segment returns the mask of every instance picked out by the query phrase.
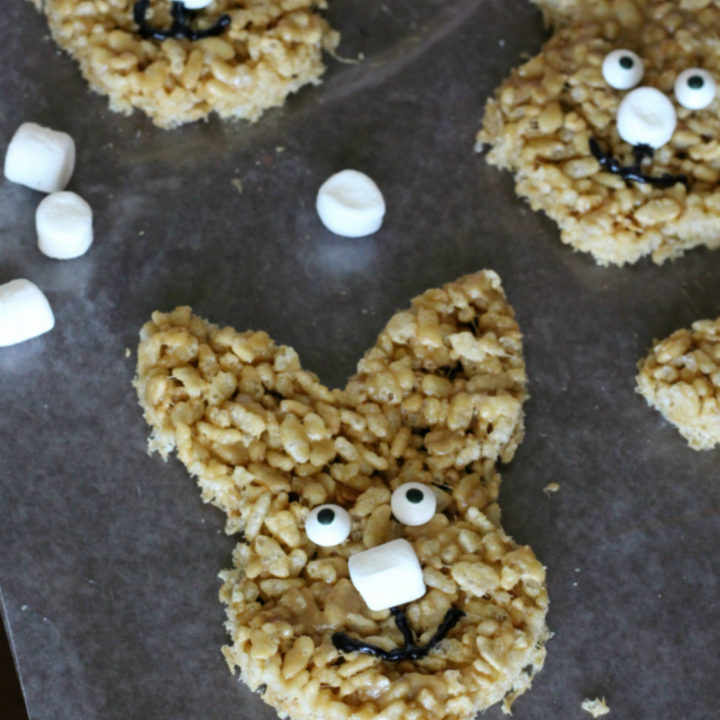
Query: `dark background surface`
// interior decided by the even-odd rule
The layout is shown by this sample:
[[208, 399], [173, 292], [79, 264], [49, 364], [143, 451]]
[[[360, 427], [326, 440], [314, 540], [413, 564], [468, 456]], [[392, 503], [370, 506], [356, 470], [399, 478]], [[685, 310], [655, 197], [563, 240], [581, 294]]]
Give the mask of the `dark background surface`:
[[3, 626], [0, 622], [0, 697], [2, 701], [5, 720], [27, 720], [27, 715], [12, 655]]
[[[361, 65], [330, 63], [325, 85], [304, 90], [255, 126], [210, 121], [170, 132], [156, 130], [144, 117], [112, 114], [103, 98], [89, 93], [75, 66], [47, 37], [44, 21], [28, 3], [11, 0], [0, 33], [0, 137], [6, 143], [21, 121], [33, 120], [73, 134], [79, 159], [70, 187], [94, 207], [96, 242], [86, 257], [61, 263], [41, 256], [35, 245], [33, 217], [41, 195], [6, 181], [0, 183], [0, 283], [26, 276], [44, 289], [56, 313], [57, 328], [41, 338], [0, 351], [0, 589], [31, 720], [272, 719], [275, 713], [230, 676], [219, 651], [225, 635], [217, 572], [231, 563], [232, 540], [223, 534], [221, 513], [203, 504], [180, 462], [146, 455], [146, 428], [131, 385], [138, 331], [153, 310], [188, 304], [215, 323], [267, 330], [277, 341], [295, 346], [305, 365], [329, 385], [342, 385], [390, 316], [421, 291], [487, 266], [499, 272], [524, 334], [531, 398], [526, 407], [526, 437], [511, 466], [503, 468], [503, 524], [518, 542], [530, 544], [548, 569], [551, 639], [545, 668], [513, 709], [516, 720], [588, 718], [579, 708], [583, 697], [605, 695], [615, 718], [715, 719], [720, 701], [719, 452], [694, 452], [634, 391], [635, 365], [655, 338], [720, 312], [720, 254], [699, 250], [670, 265], [604, 269], [559, 243], [556, 227], [516, 198], [510, 176], [487, 166], [472, 150], [485, 99], [521, 57], [538, 49], [544, 36], [540, 15], [524, 0], [387, 0], [333, 0], [329, 17], [342, 34], [341, 55], [366, 57]], [[388, 210], [383, 230], [361, 241], [338, 238], [321, 227], [314, 210], [314, 193], [328, 174], [350, 166], [373, 176], [385, 194]], [[554, 480], [561, 489], [548, 497], [541, 490]], [[496, 706], [485, 717], [503, 717]]]

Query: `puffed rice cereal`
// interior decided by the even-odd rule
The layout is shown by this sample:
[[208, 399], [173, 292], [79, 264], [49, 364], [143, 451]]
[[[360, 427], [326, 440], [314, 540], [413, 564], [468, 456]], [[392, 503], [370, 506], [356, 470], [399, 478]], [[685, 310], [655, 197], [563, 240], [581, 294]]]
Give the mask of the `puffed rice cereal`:
[[[538, 55], [516, 69], [486, 104], [482, 128], [477, 137], [477, 150], [490, 146], [487, 162], [515, 172], [516, 192], [559, 224], [562, 241], [577, 250], [590, 253], [600, 265], [633, 263], [649, 254], [658, 265], [698, 245], [720, 248], [720, 103], [713, 89], [720, 79], [720, 0], [597, 0], [534, 0], [554, 27], [554, 33]], [[623, 49], [617, 61], [627, 64], [603, 71], [604, 59]], [[643, 158], [637, 169], [647, 180], [637, 182], [628, 171], [636, 165], [636, 152]], [[688, 100], [697, 84], [700, 102]], [[688, 70], [692, 82], [683, 84]]]
[[[500, 480], [495, 463], [511, 461], [522, 436], [526, 378], [520, 332], [497, 275], [486, 270], [415, 297], [410, 309], [394, 314], [343, 390], [330, 390], [302, 366], [294, 349], [277, 345], [262, 331], [241, 332], [209, 324], [186, 307], [155, 313], [142, 330], [135, 387], [152, 433], [148, 446], [165, 457], [173, 450], [199, 483], [203, 498], [227, 513], [227, 532], [238, 536], [232, 567], [221, 574], [230, 643], [223, 650], [228, 666], [284, 717], [300, 720], [376, 720], [380, 719], [467, 720], [499, 700], [508, 708], [529, 686], [545, 660], [547, 597], [544, 569], [528, 546], [519, 546], [502, 530], [498, 500]], [[404, 606], [404, 631], [395, 608], [371, 611], [348, 576], [349, 557], [397, 539], [409, 543], [421, 566], [425, 595]], [[405, 526], [392, 517], [391, 496], [399, 485], [423, 483], [437, 498], [435, 514], [423, 525]], [[332, 547], [312, 543], [304, 530], [309, 512], [324, 505], [327, 522], [338, 505], [350, 515], [349, 536]], [[395, 660], [338, 646], [337, 636], [373, 646], [380, 655], [408, 645], [407, 633], [425, 652]], [[437, 638], [445, 618], [455, 619]]]
[[660, 411], [665, 418], [675, 426], [693, 449], [706, 450], [720, 444], [720, 318], [713, 320], [703, 320], [693, 323], [690, 329], [680, 329], [664, 340], [655, 343], [648, 356], [639, 362], [639, 372], [637, 376], [637, 391], [644, 396], [648, 404]]
[[581, 702], [581, 709], [590, 714], [595, 718], [601, 717], [610, 713], [610, 709], [606, 703], [604, 698], [597, 698], [593, 699], [587, 698]]
[[[134, 0], [31, 0], [47, 17], [51, 33], [58, 44], [78, 61], [82, 73], [94, 91], [109, 96], [111, 110], [130, 114], [135, 107], [143, 110], [159, 127], [169, 128], [204, 118], [214, 111], [222, 118], [239, 118], [255, 122], [267, 108], [282, 105], [287, 96], [309, 83], [318, 84], [323, 71], [322, 50], [334, 50], [340, 38], [315, 11], [326, 6], [324, 0], [214, 0], [195, 22], [202, 28], [224, 13], [230, 17], [230, 25], [221, 35], [192, 41], [184, 38], [159, 40], [144, 38], [138, 33], [133, 17]], [[146, 18], [151, 27], [166, 29], [171, 26], [170, 0], [151, 0]]]

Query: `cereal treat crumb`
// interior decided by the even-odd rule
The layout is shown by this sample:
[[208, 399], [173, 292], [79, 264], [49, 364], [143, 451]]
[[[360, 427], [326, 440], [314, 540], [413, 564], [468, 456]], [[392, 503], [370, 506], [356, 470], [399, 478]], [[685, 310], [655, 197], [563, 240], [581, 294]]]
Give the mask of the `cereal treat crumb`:
[[[323, 49], [334, 50], [340, 38], [315, 11], [326, 6], [323, 0], [216, 0], [194, 20], [200, 28], [211, 23], [224, 13], [231, 18], [230, 26], [221, 35], [192, 41], [184, 38], [159, 40], [142, 38], [133, 19], [133, 0], [32, 0], [47, 16], [52, 35], [59, 45], [78, 61], [82, 72], [93, 90], [108, 96], [112, 110], [128, 114], [135, 108], [141, 109], [160, 127], [169, 128], [206, 117], [214, 111], [223, 118], [241, 118], [254, 122], [268, 108], [282, 105], [288, 95], [309, 83], [317, 84], [324, 70], [321, 55]], [[151, 0], [147, 16], [148, 24], [165, 30], [172, 25], [169, 0]]]
[[667, 420], [674, 424], [693, 449], [700, 450], [712, 449], [716, 444], [720, 444], [720, 317], [715, 320], [703, 320], [695, 322], [690, 329], [680, 329], [663, 341], [656, 342], [649, 355], [639, 363], [639, 372], [637, 376], [637, 389], [645, 398], [649, 404], [661, 412]]
[[[712, 90], [720, 78], [720, 0], [688, 0], [680, 3], [663, 0], [534, 0], [554, 27], [554, 33], [538, 55], [516, 69], [486, 104], [477, 150], [490, 146], [486, 161], [515, 173], [516, 191], [536, 210], [543, 210], [560, 228], [562, 241], [575, 249], [590, 253], [600, 265], [633, 263], [649, 254], [658, 265], [696, 246], [720, 247], [720, 189], [720, 101]], [[698, 67], [708, 105], [690, 110], [687, 97], [695, 85], [679, 87], [682, 72], [693, 68], [692, 82], [697, 84]], [[629, 65], [603, 66], [604, 61], [615, 50], [631, 51], [636, 62], [618, 58]]]
[[609, 713], [610, 709], [607, 705], [604, 698], [600, 698], [596, 699], [585, 699], [581, 704], [581, 708], [585, 711], [589, 713], [595, 718], [600, 717]]
[[[500, 480], [495, 463], [511, 460], [522, 437], [526, 378], [520, 332], [496, 274], [485, 270], [414, 298], [410, 309], [394, 314], [343, 390], [330, 390], [302, 366], [294, 349], [275, 344], [264, 332], [239, 332], [207, 323], [185, 306], [168, 313], [155, 312], [142, 330], [135, 387], [152, 432], [150, 447], [165, 456], [173, 450], [198, 481], [204, 499], [227, 513], [227, 533], [239, 533], [231, 568], [221, 573], [230, 644], [222, 650], [229, 665], [253, 691], [264, 687], [263, 697], [281, 716], [297, 720], [423, 717], [428, 720], [470, 720], [479, 711], [504, 699], [507, 704], [527, 689], [544, 662], [548, 603], [544, 568], [528, 546], [519, 546], [502, 530], [498, 500]], [[400, 609], [370, 610], [349, 575], [349, 558], [399, 540], [417, 556], [426, 592]], [[390, 501], [399, 487], [411, 481], [436, 496], [435, 514], [422, 525], [407, 525], [394, 518]], [[333, 546], [315, 545], [306, 534], [306, 520], [311, 512], [315, 538], [322, 507], [337, 509], [348, 524]], [[369, 655], [355, 649], [364, 644], [375, 649]]]

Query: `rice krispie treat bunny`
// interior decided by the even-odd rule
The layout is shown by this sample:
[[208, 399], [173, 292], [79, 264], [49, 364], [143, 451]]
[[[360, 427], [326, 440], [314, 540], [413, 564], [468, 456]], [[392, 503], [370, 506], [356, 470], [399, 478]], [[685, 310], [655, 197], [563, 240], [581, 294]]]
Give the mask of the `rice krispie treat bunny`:
[[537, 56], [515, 70], [487, 103], [478, 143], [492, 145], [487, 161], [515, 172], [517, 192], [537, 210], [544, 210], [560, 227], [562, 241], [579, 250], [590, 252], [600, 265], [633, 263], [647, 254], [658, 264], [698, 245], [720, 247], [720, 105], [715, 88], [720, 75], [720, 0], [602, 0], [590, 3], [579, 0], [535, 0], [556, 30]]
[[183, 306], [168, 314], [156, 312], [141, 332], [136, 387], [152, 432], [150, 447], [166, 456], [172, 449], [198, 481], [204, 498], [227, 513], [227, 533], [239, 533], [233, 568], [222, 573], [230, 645], [223, 650], [229, 665], [283, 717], [373, 720], [380, 718], [467, 719], [501, 699], [508, 705], [529, 686], [545, 655], [547, 598], [544, 569], [528, 546], [519, 546], [502, 530], [497, 502], [500, 479], [495, 463], [511, 460], [522, 437], [526, 377], [519, 329], [495, 273], [488, 270], [427, 292], [413, 301], [411, 308], [392, 317], [344, 390], [329, 390], [301, 366], [294, 350], [274, 343], [264, 332], [242, 332], [210, 325]]
[[109, 97], [111, 109], [129, 114], [135, 107], [141, 109], [160, 127], [172, 127], [204, 118], [214, 111], [223, 118], [257, 120], [266, 109], [283, 104], [287, 96], [309, 83], [317, 84], [324, 70], [322, 50], [334, 50], [340, 38], [316, 11], [325, 6], [323, 0], [138, 0], [89, 1], [85, 0], [30, 0], [47, 15], [50, 30], [57, 43], [78, 61], [82, 73], [94, 90]]
[[691, 447], [696, 450], [709, 450], [720, 444], [720, 318], [695, 321], [690, 328], [682, 328], [660, 341], [655, 341], [649, 353], [638, 363], [637, 391], [671, 423], [675, 426]]

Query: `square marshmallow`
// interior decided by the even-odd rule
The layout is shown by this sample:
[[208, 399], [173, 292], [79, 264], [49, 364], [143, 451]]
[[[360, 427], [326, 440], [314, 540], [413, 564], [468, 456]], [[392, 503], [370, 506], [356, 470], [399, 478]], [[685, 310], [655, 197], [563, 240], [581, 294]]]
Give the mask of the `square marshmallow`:
[[421, 566], [412, 545], [406, 540], [398, 539], [350, 556], [348, 563], [349, 572], [351, 581], [371, 611], [378, 611], [411, 602], [423, 596], [426, 591]]

